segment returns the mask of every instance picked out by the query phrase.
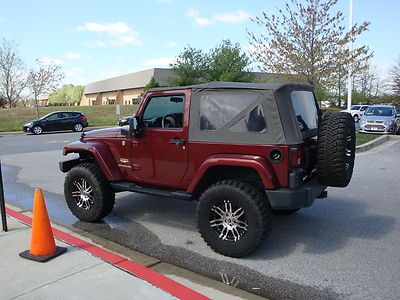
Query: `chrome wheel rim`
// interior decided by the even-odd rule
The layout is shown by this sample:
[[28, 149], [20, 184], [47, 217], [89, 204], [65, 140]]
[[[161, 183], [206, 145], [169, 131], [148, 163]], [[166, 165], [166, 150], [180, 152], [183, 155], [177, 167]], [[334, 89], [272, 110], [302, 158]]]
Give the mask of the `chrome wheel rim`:
[[34, 129], [34, 133], [37, 134], [41, 134], [42, 132], [42, 131], [41, 127], [36, 126]]
[[82, 129], [82, 125], [80, 124], [76, 124], [75, 127], [76, 132], [77, 131], [81, 131]]
[[211, 212], [210, 225], [214, 230], [220, 239], [226, 241], [237, 242], [244, 236], [248, 229], [248, 221], [245, 212], [242, 207], [232, 204], [229, 200], [225, 200], [217, 205], [212, 206], [210, 209]]
[[85, 210], [89, 210], [93, 205], [94, 201], [93, 192], [93, 188], [85, 179], [81, 178], [80, 179], [73, 182], [74, 189], [72, 192], [72, 196], [73, 196], [78, 207], [83, 209]]

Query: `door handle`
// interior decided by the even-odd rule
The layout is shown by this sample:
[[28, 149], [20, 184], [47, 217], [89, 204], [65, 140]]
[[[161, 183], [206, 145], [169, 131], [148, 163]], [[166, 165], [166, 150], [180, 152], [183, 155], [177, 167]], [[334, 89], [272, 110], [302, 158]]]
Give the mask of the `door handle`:
[[171, 144], [180, 145], [184, 145], [186, 141], [184, 140], [186, 139], [173, 138], [175, 139], [170, 139], [169, 142]]

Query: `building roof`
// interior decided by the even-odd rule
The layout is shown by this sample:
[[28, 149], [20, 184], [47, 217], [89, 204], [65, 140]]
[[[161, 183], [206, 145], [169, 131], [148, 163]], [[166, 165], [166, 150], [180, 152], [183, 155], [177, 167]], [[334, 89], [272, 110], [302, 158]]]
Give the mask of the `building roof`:
[[156, 68], [141, 71], [124, 75], [87, 84], [84, 91], [84, 94], [89, 94], [103, 92], [123, 90], [137, 88], [142, 88], [149, 83], [152, 77], [161, 85], [165, 85], [170, 77], [174, 77], [174, 73], [170, 69]]
[[274, 90], [278, 90], [285, 87], [300, 88], [309, 90], [313, 90], [311, 86], [301, 84], [293, 83], [254, 83], [232, 82], [224, 82], [214, 81], [216, 82], [211, 82], [203, 84], [179, 87], [165, 87], [153, 88], [149, 89], [150, 92], [155, 91], [173, 90], [186, 89], [190, 89], [194, 90], [201, 89], [251, 89]]

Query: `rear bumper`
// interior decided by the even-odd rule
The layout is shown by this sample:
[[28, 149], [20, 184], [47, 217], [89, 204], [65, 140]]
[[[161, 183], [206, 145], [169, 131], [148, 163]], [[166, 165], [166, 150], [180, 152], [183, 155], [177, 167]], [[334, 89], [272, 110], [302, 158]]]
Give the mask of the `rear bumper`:
[[311, 180], [305, 184], [293, 189], [284, 188], [275, 190], [266, 190], [267, 197], [268, 197], [271, 207], [276, 210], [282, 210], [297, 209], [311, 206], [316, 198], [321, 197], [325, 197], [324, 192], [328, 186], [322, 185], [321, 186], [316, 177]]

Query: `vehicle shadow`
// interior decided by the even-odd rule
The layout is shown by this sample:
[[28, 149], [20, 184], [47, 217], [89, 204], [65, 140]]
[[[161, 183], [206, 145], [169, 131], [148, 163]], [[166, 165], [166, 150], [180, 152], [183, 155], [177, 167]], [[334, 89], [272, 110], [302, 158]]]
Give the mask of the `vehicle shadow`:
[[[319, 200], [310, 208], [303, 209], [293, 215], [285, 216], [274, 216], [271, 230], [264, 244], [253, 254], [246, 258], [250, 259], [263, 260], [284, 257], [301, 248], [303, 253], [316, 254], [322, 254], [336, 251], [346, 246], [350, 239], [371, 239], [376, 240], [392, 231], [396, 221], [394, 217], [368, 213], [365, 203], [355, 200], [329, 197], [329, 200]], [[139, 222], [143, 221], [159, 224], [168, 227], [176, 227], [193, 233], [194, 240], [198, 234], [196, 223], [196, 201], [192, 202], [134, 194], [129, 194], [118, 199], [113, 214], [123, 218]]]
[[252, 259], [258, 259], [262, 260], [279, 258], [289, 255], [299, 248], [303, 253], [314, 254], [323, 254], [336, 251], [344, 248], [351, 239], [359, 239], [376, 240], [393, 231], [396, 221], [395, 217], [373, 214], [366, 211], [366, 205], [361, 202], [351, 201], [339, 198], [335, 199], [332, 198], [327, 201], [321, 201], [310, 208], [301, 210], [294, 215], [288, 216], [274, 216], [273, 221], [273, 227], [262, 248], [252, 255]]

